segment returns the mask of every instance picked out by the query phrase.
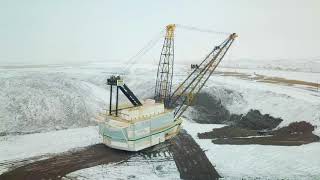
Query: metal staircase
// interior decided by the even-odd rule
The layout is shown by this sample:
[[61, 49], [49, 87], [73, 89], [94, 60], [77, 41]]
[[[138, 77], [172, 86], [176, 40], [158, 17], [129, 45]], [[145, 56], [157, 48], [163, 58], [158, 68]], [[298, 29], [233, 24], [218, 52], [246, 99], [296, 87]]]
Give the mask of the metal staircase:
[[[120, 76], [112, 76], [108, 79], [107, 80], [107, 85], [110, 85], [110, 98], [109, 111], [109, 115], [112, 115], [112, 112], [115, 111], [115, 115], [118, 116], [118, 110], [119, 110], [118, 106], [119, 88], [122, 92], [129, 100], [134, 106], [134, 107], [143, 105], [135, 95], [123, 81]], [[116, 86], [116, 109], [114, 110], [112, 110], [112, 102], [113, 86]]]

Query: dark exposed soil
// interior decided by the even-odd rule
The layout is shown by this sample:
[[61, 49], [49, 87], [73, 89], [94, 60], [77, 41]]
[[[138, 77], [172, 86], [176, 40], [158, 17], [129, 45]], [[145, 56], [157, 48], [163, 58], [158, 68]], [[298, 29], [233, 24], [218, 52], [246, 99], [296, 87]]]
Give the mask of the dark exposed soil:
[[172, 145], [168, 147], [173, 154], [175, 162], [180, 173], [180, 179], [205, 180], [212, 180], [219, 179], [220, 176], [211, 163], [204, 152], [191, 136], [184, 131], [184, 132], [180, 134], [170, 141]]
[[[198, 111], [198, 113], [194, 113], [192, 119], [199, 123], [224, 123], [230, 125], [225, 127], [208, 132], [198, 134], [198, 137], [202, 139], [212, 139], [213, 143], [218, 144], [250, 144], [273, 145], [294, 146], [311, 143], [312, 142], [319, 141], [319, 137], [313, 134], [314, 127], [310, 124], [306, 122], [301, 122], [293, 123], [288, 126], [272, 131], [283, 121], [282, 119], [273, 117], [268, 114], [261, 114], [261, 112], [257, 110], [250, 110], [247, 114], [243, 115], [231, 114], [222, 104], [220, 100], [207, 93], [200, 93], [194, 106], [194, 109]], [[254, 136], [256, 137], [249, 137]]]
[[50, 158], [28, 163], [16, 168], [1, 175], [0, 176], [0, 180], [13, 179], [29, 179], [33, 180], [42, 179], [59, 179], [74, 171], [103, 164], [106, 164], [124, 161], [133, 156], [147, 156], [153, 153], [156, 153], [161, 150], [167, 151], [172, 154], [182, 179], [219, 179], [220, 177], [214, 167], [208, 159], [203, 151], [193, 139], [186, 131], [182, 130], [177, 136], [170, 140], [153, 147], [147, 149], [140, 152], [128, 152], [109, 148], [103, 144], [97, 144], [88, 147], [57, 155]]
[[[290, 126], [283, 127], [277, 130], [271, 131], [263, 131], [233, 127], [232, 126], [220, 128], [221, 129], [215, 129], [212, 131], [198, 134], [198, 137], [202, 139], [213, 139], [212, 142], [216, 144], [230, 144], [237, 145], [252, 144], [271, 145], [292, 146], [296, 146], [310, 143], [319, 141], [320, 138], [312, 133], [315, 127], [308, 123], [304, 121], [300, 122], [296, 122], [289, 125]], [[249, 137], [251, 136], [259, 136], [257, 137]]]
[[191, 114], [193, 115], [192, 119], [197, 122], [203, 124], [217, 124], [228, 123], [229, 120], [231, 115], [229, 111], [222, 105], [221, 100], [219, 100], [207, 93], [203, 92], [202, 94], [202, 92], [197, 95], [193, 105], [194, 109], [199, 113], [195, 114]]
[[107, 164], [109, 163], [122, 161], [127, 159], [130, 157], [131, 153], [124, 151], [115, 150], [107, 147], [103, 144], [97, 144], [92, 146], [72, 152], [64, 153], [53, 157], [48, 159], [38, 161], [22, 166], [0, 175], [0, 179], [60, 179], [67, 174], [77, 170], [94, 166], [102, 164]]
[[[270, 129], [270, 130], [275, 128], [283, 121], [282, 119], [273, 117], [268, 114], [262, 114], [257, 110], [250, 110], [246, 115], [240, 114], [241, 115], [236, 114], [232, 114], [222, 105], [221, 100], [218, 99], [205, 92], [203, 92], [198, 94], [194, 103], [193, 106], [197, 113], [191, 114], [193, 120], [199, 123], [206, 124], [226, 124], [230, 125], [234, 127], [245, 128], [256, 130]], [[228, 92], [231, 93], [233, 92]]]
[[246, 129], [257, 130], [261, 130], [268, 129], [270, 130], [276, 128], [282, 121], [282, 119], [273, 117], [268, 114], [261, 114], [260, 111], [256, 110], [251, 110], [245, 115], [232, 115], [232, 120], [233, 118], [232, 125], [233, 127], [246, 128]]
[[225, 127], [214, 129], [211, 131], [210, 132], [198, 133], [198, 137], [201, 139], [208, 139], [225, 138], [242, 137], [257, 136], [258, 134], [256, 130], [251, 130], [240, 128], [229, 126], [225, 126]]

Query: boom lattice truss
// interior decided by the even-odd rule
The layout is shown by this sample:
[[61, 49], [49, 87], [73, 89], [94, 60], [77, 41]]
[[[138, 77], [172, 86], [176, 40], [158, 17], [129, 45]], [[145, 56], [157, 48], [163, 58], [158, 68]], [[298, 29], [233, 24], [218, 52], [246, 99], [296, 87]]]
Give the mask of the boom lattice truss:
[[[186, 110], [191, 104], [195, 97], [203, 87], [216, 68], [224, 57], [237, 36], [235, 33], [229, 35], [227, 39], [222, 42], [219, 46], [215, 46], [213, 49], [205, 58], [187, 77], [177, 88], [173, 93], [171, 93], [172, 85], [173, 70], [174, 60], [174, 33], [176, 26], [175, 24], [171, 24], [166, 27], [166, 34], [160, 57], [157, 74], [157, 77], [155, 89], [155, 95], [154, 97], [156, 101], [164, 103], [165, 107], [170, 109], [175, 108], [175, 119], [179, 118]], [[192, 30], [196, 28], [189, 28], [186, 26], [178, 25], [178, 27], [190, 29]]]
[[175, 108], [175, 119], [179, 118], [186, 110], [191, 104], [195, 97], [204, 86], [212, 74], [226, 54], [232, 44], [237, 36], [234, 32], [223, 42], [218, 46], [214, 47], [214, 48], [205, 58], [187, 77], [177, 88], [170, 97], [170, 103], [168, 104], [168, 108]]
[[173, 71], [174, 59], [174, 35], [175, 27], [177, 27], [173, 24], [169, 24], [171, 25], [166, 26], [166, 34], [160, 57], [157, 73], [157, 76], [155, 90], [155, 94], [154, 98], [157, 102], [161, 102], [165, 104], [166, 107], [169, 104], [171, 92], [172, 84]]

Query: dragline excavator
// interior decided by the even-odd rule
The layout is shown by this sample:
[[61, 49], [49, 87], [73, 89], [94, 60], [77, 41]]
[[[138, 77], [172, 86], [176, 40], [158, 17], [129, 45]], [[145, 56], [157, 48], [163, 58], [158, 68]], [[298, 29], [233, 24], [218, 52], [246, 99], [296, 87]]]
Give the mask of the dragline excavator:
[[[166, 25], [166, 33], [160, 56], [155, 87], [154, 99], [147, 99], [141, 102], [124, 82], [121, 76], [112, 76], [106, 81], [110, 88], [110, 99], [108, 112], [102, 118], [98, 119], [99, 125], [99, 131], [103, 138], [103, 143], [110, 147], [130, 151], [138, 151], [143, 149], [160, 143], [175, 136], [180, 131], [182, 120], [182, 116], [199, 92], [204, 86], [212, 74], [226, 54], [237, 36], [235, 33], [229, 34], [227, 38], [220, 44], [214, 47], [204, 59], [192, 71], [183, 82], [180, 83], [177, 88], [172, 91], [173, 84], [172, 81], [173, 77], [174, 55], [174, 37], [176, 28], [185, 28], [194, 29], [196, 28], [173, 24]], [[127, 97], [132, 105], [124, 104], [119, 105], [119, 89]], [[113, 99], [113, 86], [115, 89], [115, 106]]]

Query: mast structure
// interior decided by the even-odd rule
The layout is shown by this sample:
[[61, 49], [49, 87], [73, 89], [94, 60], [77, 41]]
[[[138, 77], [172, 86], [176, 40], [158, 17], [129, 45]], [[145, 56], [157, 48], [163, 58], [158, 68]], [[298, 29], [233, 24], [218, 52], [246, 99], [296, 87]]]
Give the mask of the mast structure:
[[171, 95], [172, 83], [173, 74], [174, 56], [174, 34], [176, 26], [175, 24], [170, 24], [166, 26], [166, 33], [160, 57], [157, 73], [157, 77], [156, 82], [154, 99], [158, 102], [164, 103], [165, 107], [169, 104]]

